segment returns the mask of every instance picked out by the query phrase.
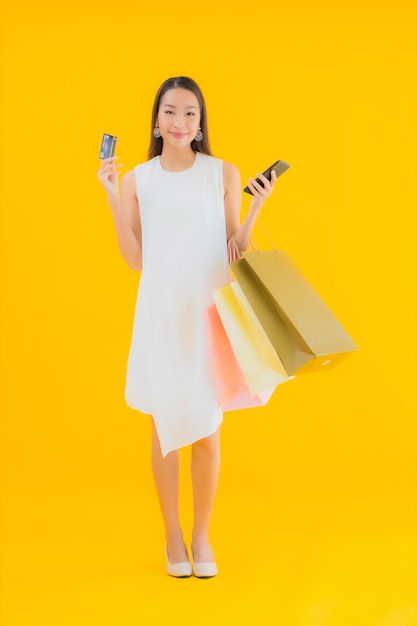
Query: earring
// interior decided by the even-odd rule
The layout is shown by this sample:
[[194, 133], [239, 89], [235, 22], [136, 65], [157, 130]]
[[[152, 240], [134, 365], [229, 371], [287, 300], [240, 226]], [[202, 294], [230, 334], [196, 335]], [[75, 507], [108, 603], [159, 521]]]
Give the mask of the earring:
[[196, 134], [195, 139], [195, 141], [200, 142], [198, 141], [202, 141], [203, 137], [203, 132], [202, 134], [201, 129], [199, 129]]
[[155, 126], [155, 128], [153, 130], [153, 136], [156, 138], [160, 138], [161, 136], [161, 135], [159, 127]]

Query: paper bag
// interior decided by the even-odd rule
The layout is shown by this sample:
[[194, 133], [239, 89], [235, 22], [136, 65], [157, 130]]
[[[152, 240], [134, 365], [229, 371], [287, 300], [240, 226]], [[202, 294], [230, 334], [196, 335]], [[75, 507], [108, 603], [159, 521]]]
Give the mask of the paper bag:
[[280, 250], [243, 252], [243, 258], [230, 264], [232, 270], [238, 283], [249, 302], [258, 320], [289, 375], [317, 371], [334, 366], [358, 348], [337, 319], [288, 255]]
[[290, 379], [280, 359], [261, 326], [244, 304], [237, 296], [231, 283], [213, 292], [216, 307], [235, 356], [251, 394], [255, 395]]
[[220, 406], [226, 411], [256, 407], [265, 405], [273, 394], [275, 386], [265, 390], [253, 396], [249, 390], [241, 369], [234, 354], [215, 304], [206, 309], [206, 324], [212, 373], [218, 394]]

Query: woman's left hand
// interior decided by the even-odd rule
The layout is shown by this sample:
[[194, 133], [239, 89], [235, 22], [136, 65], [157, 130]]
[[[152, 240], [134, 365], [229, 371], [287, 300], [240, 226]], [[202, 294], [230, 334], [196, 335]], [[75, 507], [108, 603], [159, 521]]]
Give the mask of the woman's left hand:
[[264, 185], [263, 187], [254, 179], [250, 178], [248, 182], [248, 186], [253, 195], [250, 206], [250, 211], [259, 211], [264, 203], [271, 194], [273, 190], [274, 185], [276, 181], [276, 174], [274, 170], [272, 170], [270, 182], [263, 174], [257, 173], [256, 177], [260, 179]]

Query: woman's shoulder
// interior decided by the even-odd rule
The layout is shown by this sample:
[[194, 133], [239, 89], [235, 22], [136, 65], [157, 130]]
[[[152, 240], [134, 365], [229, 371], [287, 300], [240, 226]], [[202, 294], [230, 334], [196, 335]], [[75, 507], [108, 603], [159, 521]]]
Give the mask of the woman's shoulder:
[[145, 161], [140, 163], [135, 166], [121, 177], [121, 183], [125, 189], [133, 189], [136, 185], [137, 176], [149, 173], [149, 168], [153, 167], [154, 163], [158, 157], [154, 157], [153, 159]]
[[229, 174], [232, 175], [238, 173], [239, 170], [238, 169], [236, 165], [230, 162], [226, 161], [222, 161], [223, 165], [223, 170], [225, 174]]
[[199, 154], [199, 158], [208, 163], [216, 164], [218, 167], [222, 167], [223, 173], [226, 177], [235, 176], [240, 173], [237, 166], [230, 162], [224, 160], [220, 158], [202, 153], [197, 153]]
[[133, 169], [133, 171], [142, 170], [148, 170], [152, 168], [160, 157], [157, 155], [151, 159], [147, 160], [136, 165]]
[[120, 189], [121, 193], [128, 193], [133, 194], [135, 190], [136, 183], [135, 178], [135, 173], [134, 168], [121, 176], [120, 181]]
[[232, 163], [227, 161], [223, 161], [223, 175], [225, 186], [227, 187], [234, 182], [240, 181], [240, 173], [236, 165]]
[[223, 161], [222, 160], [212, 155], [208, 155], [208, 154], [197, 151], [196, 152], [196, 157], [199, 161], [208, 165], [212, 165], [221, 163]]

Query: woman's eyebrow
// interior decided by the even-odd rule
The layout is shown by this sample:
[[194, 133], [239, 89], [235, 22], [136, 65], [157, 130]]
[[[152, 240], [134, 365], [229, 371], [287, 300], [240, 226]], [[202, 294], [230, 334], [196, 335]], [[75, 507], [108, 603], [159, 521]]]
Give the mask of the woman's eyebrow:
[[[169, 107], [175, 109], [176, 107], [175, 105], [169, 104], [168, 103], [164, 104], [165, 107]], [[185, 107], [187, 109], [197, 109], [197, 107], [193, 105], [190, 105]]]

